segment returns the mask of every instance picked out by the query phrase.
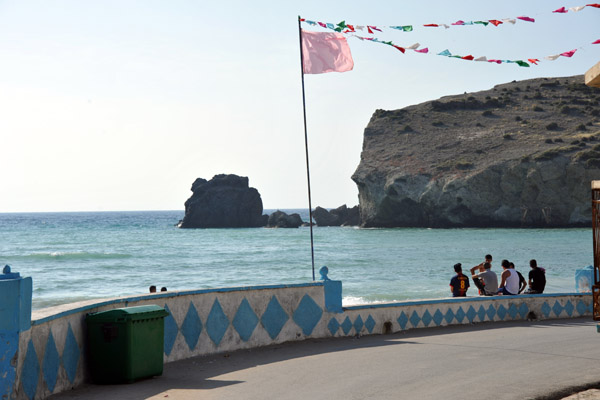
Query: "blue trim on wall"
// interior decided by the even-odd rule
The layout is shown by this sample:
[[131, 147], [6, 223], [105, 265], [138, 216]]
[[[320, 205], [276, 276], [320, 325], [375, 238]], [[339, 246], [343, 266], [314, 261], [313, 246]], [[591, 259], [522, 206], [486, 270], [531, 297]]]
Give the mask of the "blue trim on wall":
[[550, 294], [536, 294], [528, 295], [506, 296], [490, 296], [468, 297], [443, 299], [423, 300], [415, 300], [402, 302], [373, 304], [362, 305], [343, 307], [343, 310], [355, 310], [379, 308], [386, 308], [402, 306], [413, 306], [448, 303], [467, 303], [475, 301], [506, 300], [528, 298], [548, 298], [568, 296], [591, 297], [592, 293], [554, 293]]
[[205, 289], [184, 291], [150, 294], [107, 300], [84, 306], [75, 308], [56, 314], [31, 321], [31, 325], [39, 325], [56, 319], [105, 306], [117, 304], [122, 304], [126, 308], [130, 302], [168, 298], [200, 294], [213, 293], [223, 293], [244, 291], [259, 290], [284, 289], [292, 288], [315, 287], [324, 286], [324, 282], [310, 282], [312, 283], [294, 284], [268, 285], [240, 287]]

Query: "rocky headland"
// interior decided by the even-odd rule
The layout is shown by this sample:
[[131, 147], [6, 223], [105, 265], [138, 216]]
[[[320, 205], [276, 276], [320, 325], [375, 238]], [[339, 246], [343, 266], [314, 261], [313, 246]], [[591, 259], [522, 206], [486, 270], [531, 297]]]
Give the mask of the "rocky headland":
[[583, 76], [556, 78], [541, 78], [498, 85], [490, 90], [447, 97], [393, 111], [376, 110], [365, 130], [360, 164], [352, 177], [359, 189], [360, 224], [364, 227], [571, 227], [591, 225], [590, 180], [600, 179], [600, 89], [585, 86]]

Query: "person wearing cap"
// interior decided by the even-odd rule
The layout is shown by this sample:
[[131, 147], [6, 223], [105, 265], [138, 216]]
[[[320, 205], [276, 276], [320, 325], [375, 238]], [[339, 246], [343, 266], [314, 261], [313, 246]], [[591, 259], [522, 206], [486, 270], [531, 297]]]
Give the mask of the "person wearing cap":
[[468, 289], [470, 285], [468, 277], [462, 273], [462, 267], [461, 263], [454, 264], [454, 270], [457, 274], [451, 278], [450, 286], [453, 297], [465, 297]]

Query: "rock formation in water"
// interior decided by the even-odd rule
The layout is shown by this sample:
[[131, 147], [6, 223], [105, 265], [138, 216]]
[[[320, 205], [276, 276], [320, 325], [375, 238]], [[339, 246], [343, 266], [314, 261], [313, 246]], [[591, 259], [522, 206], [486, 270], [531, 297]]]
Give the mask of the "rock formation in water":
[[312, 214], [313, 218], [318, 226], [354, 226], [359, 225], [360, 222], [359, 209], [357, 205], [349, 209], [345, 204], [337, 208], [329, 211], [321, 207], [316, 207]]
[[228, 228], [261, 227], [266, 225], [268, 216], [262, 215], [263, 205], [259, 192], [254, 188], [249, 187], [248, 178], [235, 175], [215, 175], [210, 181], [198, 177], [191, 187], [193, 194], [185, 203], [185, 215], [179, 226], [183, 228]]
[[297, 228], [303, 225], [303, 222], [299, 214], [293, 213], [289, 215], [283, 211], [277, 210], [268, 217], [267, 228]]
[[352, 178], [358, 186], [361, 222], [362, 227], [560, 227], [591, 226], [590, 180], [600, 179], [600, 89], [585, 86], [582, 76], [562, 78], [542, 78], [499, 85], [487, 91], [447, 97], [393, 111], [376, 110], [365, 130], [361, 161]]

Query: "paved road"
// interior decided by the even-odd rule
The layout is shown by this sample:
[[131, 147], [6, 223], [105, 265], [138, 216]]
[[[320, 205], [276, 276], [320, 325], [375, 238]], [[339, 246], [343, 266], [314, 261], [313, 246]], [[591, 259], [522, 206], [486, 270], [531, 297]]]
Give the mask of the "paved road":
[[87, 385], [76, 390], [53, 396], [52, 400], [67, 399], [277, 399], [461, 399], [520, 399], [557, 398], [571, 394], [565, 388], [579, 388], [600, 383], [600, 334], [596, 332], [596, 325], [587, 318], [539, 322], [486, 323], [470, 326], [424, 329], [395, 334], [324, 340], [314, 340], [185, 360], [165, 365], [163, 376], [127, 385], [103, 386]]

